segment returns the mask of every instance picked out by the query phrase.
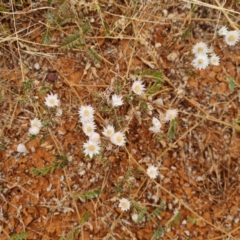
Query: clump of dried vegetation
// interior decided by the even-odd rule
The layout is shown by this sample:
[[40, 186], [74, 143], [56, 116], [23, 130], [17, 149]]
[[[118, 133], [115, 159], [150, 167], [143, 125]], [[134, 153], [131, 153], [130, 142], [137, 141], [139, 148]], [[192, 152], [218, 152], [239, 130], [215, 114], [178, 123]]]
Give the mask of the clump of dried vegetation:
[[239, 14], [240, 4], [238, 0], [225, 1], [211, 0], [207, 1], [189, 0], [166, 1], [148, 0], [98, 0], [47, 0], [43, 1], [1, 0], [0, 5], [1, 18], [0, 29], [0, 57], [1, 61], [0, 86], [0, 106], [1, 112], [0, 127], [0, 239], [56, 239], [60, 240], [81, 239], [212, 239], [239, 239], [240, 233], [239, 221], [240, 184], [240, 120], [239, 107], [240, 103], [239, 56]]

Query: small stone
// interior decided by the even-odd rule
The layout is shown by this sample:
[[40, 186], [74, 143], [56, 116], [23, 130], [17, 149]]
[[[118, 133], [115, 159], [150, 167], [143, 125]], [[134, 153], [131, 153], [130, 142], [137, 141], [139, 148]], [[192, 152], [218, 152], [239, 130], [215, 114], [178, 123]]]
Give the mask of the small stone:
[[204, 180], [205, 179], [201, 176], [197, 176], [196, 181], [199, 182]]
[[40, 65], [37, 63], [35, 63], [34, 66], [35, 69], [38, 70], [40, 69]]
[[57, 74], [54, 72], [50, 72], [49, 74], [48, 72], [46, 79], [51, 82], [55, 82], [57, 79]]
[[167, 57], [168, 62], [169, 61], [173, 61], [172, 62], [176, 60], [178, 56], [179, 55], [175, 52], [170, 53]]

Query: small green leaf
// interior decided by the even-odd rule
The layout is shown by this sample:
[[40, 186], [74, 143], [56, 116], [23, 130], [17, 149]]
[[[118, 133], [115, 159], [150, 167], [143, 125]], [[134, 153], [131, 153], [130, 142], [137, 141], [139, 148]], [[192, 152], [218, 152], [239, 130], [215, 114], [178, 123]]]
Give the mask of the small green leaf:
[[174, 226], [175, 225], [179, 223], [182, 217], [182, 216], [180, 212], [177, 213], [177, 214], [172, 217], [171, 222], [170, 220], [168, 224], [167, 224], [169, 228]]
[[8, 12], [8, 10], [5, 6], [1, 5], [0, 6], [0, 12]]
[[88, 211], [84, 212], [84, 213], [81, 220], [81, 224], [83, 224], [87, 222], [91, 214], [91, 212], [89, 211]]
[[232, 92], [234, 89], [235, 85], [234, 78], [230, 77], [227, 78], [229, 79], [227, 79], [229, 83], [229, 88]]
[[163, 226], [159, 226], [157, 230], [153, 235], [151, 240], [155, 240], [163, 236], [164, 232], [164, 228], [161, 227]]
[[105, 30], [108, 36], [109, 35], [110, 35], [109, 27], [108, 23], [104, 21], [103, 23], [104, 25]]
[[19, 233], [14, 235], [10, 237], [10, 240], [21, 240], [26, 239], [29, 235], [29, 233], [27, 232], [22, 232], [24, 233]]
[[168, 133], [168, 139], [170, 140], [174, 138], [172, 137], [174, 137], [177, 130], [177, 119], [175, 119], [171, 121], [170, 124], [169, 130]]
[[50, 39], [50, 32], [48, 28], [43, 35], [41, 43], [46, 44], [50, 44], [51, 40]]
[[84, 200], [88, 200], [98, 197], [101, 192], [101, 189], [94, 189], [94, 190], [81, 194], [76, 194], [74, 195], [74, 199], [80, 198], [80, 199]]

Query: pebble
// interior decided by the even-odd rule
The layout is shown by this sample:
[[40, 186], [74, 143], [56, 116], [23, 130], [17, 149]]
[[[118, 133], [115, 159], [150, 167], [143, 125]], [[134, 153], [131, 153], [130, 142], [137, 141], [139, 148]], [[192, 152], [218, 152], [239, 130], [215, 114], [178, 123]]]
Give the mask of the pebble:
[[38, 70], [40, 69], [40, 65], [37, 63], [35, 63], [34, 66], [35, 69]]

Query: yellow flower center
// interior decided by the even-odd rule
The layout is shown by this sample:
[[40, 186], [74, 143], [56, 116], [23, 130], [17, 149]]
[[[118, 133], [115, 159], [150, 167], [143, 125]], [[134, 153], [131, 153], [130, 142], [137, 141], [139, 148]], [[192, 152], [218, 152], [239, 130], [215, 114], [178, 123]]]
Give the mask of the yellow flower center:
[[204, 49], [203, 47], [198, 47], [197, 51], [199, 52], [197, 53], [201, 53], [205, 50]]
[[169, 117], [172, 121], [175, 117], [175, 114], [170, 114]]
[[120, 135], [116, 137], [116, 141], [119, 143], [122, 142], [122, 135], [121, 137]]
[[95, 146], [93, 145], [89, 145], [88, 148], [88, 150], [92, 152], [95, 151]]
[[154, 175], [155, 173], [154, 169], [150, 170], [150, 175]]
[[90, 115], [90, 111], [86, 109], [84, 111], [84, 116], [89, 116]]
[[122, 204], [122, 208], [126, 209], [128, 206], [126, 202], [122, 202], [121, 206]]
[[48, 101], [52, 104], [55, 104], [55, 99], [52, 98]]
[[112, 130], [108, 129], [110, 130], [107, 130], [107, 135], [109, 135], [109, 137], [112, 133]]
[[92, 131], [92, 127], [91, 126], [87, 126], [87, 132], [91, 132]]
[[141, 90], [141, 86], [140, 85], [136, 85], [135, 88], [135, 92], [140, 92]]
[[198, 64], [203, 64], [204, 60], [202, 59], [198, 59]]
[[236, 36], [235, 35], [231, 35], [228, 37], [228, 41], [231, 42], [232, 42], [236, 41]]

